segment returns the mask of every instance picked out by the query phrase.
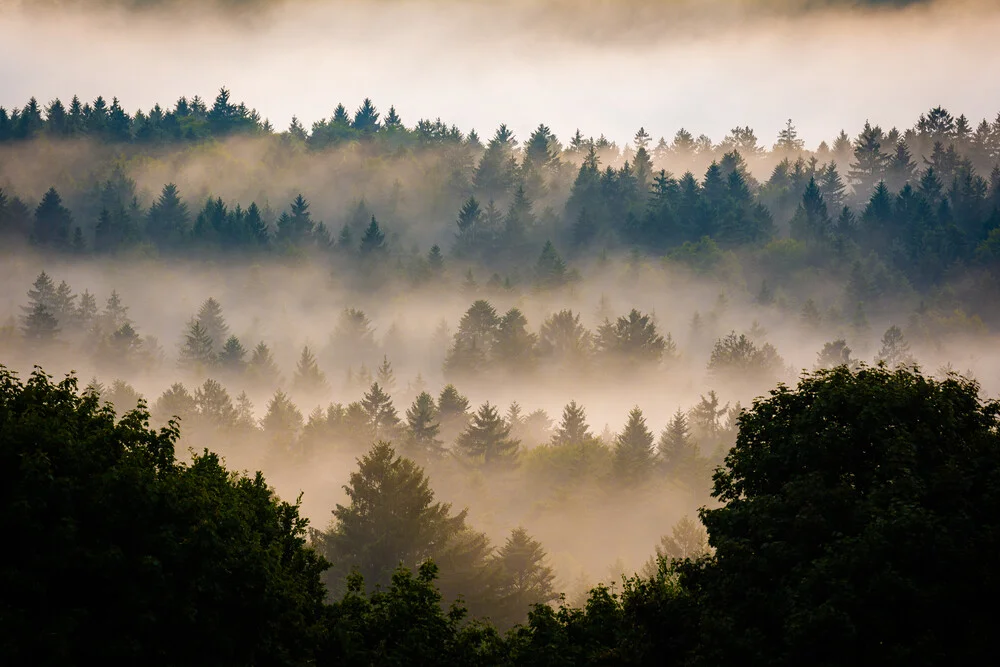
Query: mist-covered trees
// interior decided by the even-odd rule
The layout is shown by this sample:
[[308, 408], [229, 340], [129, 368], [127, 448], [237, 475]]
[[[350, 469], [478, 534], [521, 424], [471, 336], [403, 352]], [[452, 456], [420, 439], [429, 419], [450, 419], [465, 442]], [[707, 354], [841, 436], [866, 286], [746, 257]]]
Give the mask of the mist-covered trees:
[[486, 402], [474, 413], [465, 429], [458, 437], [455, 444], [456, 449], [469, 459], [488, 468], [507, 469], [516, 466], [520, 442], [511, 436], [511, 425], [507, 423], [499, 413], [497, 407]]
[[351, 473], [349, 484], [344, 486], [350, 500], [348, 505], [337, 505], [333, 512], [334, 519], [328, 531], [313, 534], [317, 547], [334, 565], [325, 576], [331, 591], [343, 591], [345, 586], [344, 577], [355, 568], [370, 586], [389, 584], [393, 572], [400, 563], [413, 567], [444, 552], [449, 542], [465, 529], [466, 512], [452, 513], [450, 503], [434, 502], [434, 494], [422, 469], [411, 460], [398, 456], [390, 444], [380, 441], [358, 461], [358, 471]]

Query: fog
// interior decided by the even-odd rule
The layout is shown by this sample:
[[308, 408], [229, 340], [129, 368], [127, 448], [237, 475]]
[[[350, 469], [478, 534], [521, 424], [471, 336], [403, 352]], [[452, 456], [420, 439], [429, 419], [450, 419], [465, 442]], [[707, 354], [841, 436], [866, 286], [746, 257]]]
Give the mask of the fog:
[[[418, 374], [434, 397], [449, 380], [441, 373], [448, 340], [436, 333], [443, 320], [451, 334], [474, 298], [488, 298], [500, 313], [515, 305], [525, 313], [531, 332], [551, 313], [571, 307], [592, 332], [606, 316], [614, 317], [635, 308], [654, 315], [658, 329], [677, 343], [677, 358], [658, 365], [626, 371], [543, 366], [525, 375], [496, 372], [455, 382], [474, 408], [486, 400], [505, 408], [517, 400], [525, 415], [540, 408], [557, 424], [563, 407], [573, 399], [585, 407], [593, 434], [620, 431], [632, 406], [640, 406], [654, 435], [659, 433], [678, 409], [689, 411], [709, 390], [717, 390], [722, 403], [747, 405], [779, 381], [792, 382], [800, 371], [812, 369], [822, 343], [845, 336], [857, 356], [871, 363], [885, 327], [903, 320], [903, 314], [874, 314], [866, 336], [833, 324], [818, 331], [804, 328], [796, 316], [753, 304], [750, 297], [721, 280], [700, 278], [648, 262], [638, 266], [617, 259], [605, 266], [583, 265], [583, 281], [557, 292], [466, 293], [453, 288], [387, 288], [377, 292], [350, 290], [339, 285], [326, 262], [290, 264], [284, 261], [189, 263], [182, 260], [71, 261], [29, 253], [0, 261], [0, 276], [6, 288], [0, 296], [0, 323], [20, 317], [26, 291], [41, 269], [79, 291], [90, 290], [101, 305], [113, 289], [119, 293], [138, 334], [158, 338], [162, 357], [129, 367], [91, 356], [69, 340], [41, 348], [7, 337], [0, 345], [5, 364], [26, 374], [37, 363], [57, 377], [74, 370], [84, 385], [93, 377], [109, 387], [114, 379], [125, 379], [152, 405], [176, 381], [193, 391], [208, 377], [220, 378], [233, 399], [244, 389], [254, 404], [254, 417], [262, 419], [275, 386], [260, 387], [217, 371], [194, 373], [178, 368], [178, 357], [188, 323], [208, 296], [218, 300], [230, 329], [249, 349], [262, 340], [270, 346], [284, 379], [281, 384], [306, 419], [314, 409], [359, 400], [367, 388], [347, 378], [364, 364], [373, 373], [385, 354], [395, 373], [394, 403], [401, 417], [417, 392]], [[513, 527], [524, 526], [548, 549], [561, 589], [575, 596], [598, 580], [614, 581], [618, 573], [639, 570], [657, 542], [678, 519], [711, 502], [709, 471], [680, 480], [655, 479], [632, 488], [609, 488], [598, 478], [585, 478], [569, 484], [548, 478], [530, 465], [511, 473], [484, 475], [448, 458], [425, 462], [437, 496], [470, 510], [470, 524], [500, 543]], [[262, 469], [283, 498], [303, 495], [303, 512], [317, 528], [327, 526], [333, 505], [346, 499], [341, 488], [365, 447], [355, 442], [326, 441], [306, 455], [276, 455], [262, 437], [237, 437], [183, 422], [181, 448], [219, 450], [236, 469]], [[979, 376], [992, 396], [1000, 389], [995, 334], [958, 335], [914, 345], [913, 354], [928, 372], [945, 372], [944, 365]], [[773, 343], [786, 366], [768, 378], [719, 378], [706, 369], [713, 342], [728, 333], [751, 331], [756, 341]], [[372, 321], [376, 346], [365, 350], [338, 350], [331, 340], [343, 308], [361, 308]], [[291, 381], [303, 344], [313, 348], [330, 389], [317, 393], [297, 391]], [[690, 321], [697, 310], [705, 319], [704, 329], [693, 334]], [[544, 444], [546, 434], [521, 443], [527, 451]], [[702, 446], [708, 461], [721, 462], [721, 451]], [[729, 293], [726, 306], [718, 305], [719, 293]]]
[[[313, 526], [324, 529], [367, 442], [309, 435], [328, 407], [360, 401], [380, 363], [390, 363], [396, 380], [391, 396], [400, 418], [423, 387], [435, 397], [452, 382], [475, 409], [485, 402], [543, 412], [556, 425], [570, 400], [585, 407], [589, 428], [605, 445], [605, 469], [563, 479], [539, 453], [553, 431], [524, 425], [520, 468], [490, 475], [451, 455], [423, 460], [438, 497], [470, 510], [469, 523], [498, 544], [519, 525], [545, 545], [563, 591], [575, 596], [588, 585], [643, 568], [658, 541], [678, 520], [711, 503], [711, 473], [735, 438], [736, 409], [815, 368], [824, 345], [842, 338], [855, 360], [876, 363], [887, 328], [901, 326], [914, 361], [928, 373], [961, 372], [978, 378], [990, 397], [1000, 392], [995, 281], [979, 237], [932, 279], [892, 282], [852, 321], [851, 281], [901, 257], [891, 238], [877, 249], [791, 242], [790, 219], [803, 195], [775, 216], [768, 239], [720, 244], [708, 270], [671, 253], [678, 250], [605, 239], [571, 245], [568, 203], [585, 151], [559, 152], [533, 205], [538, 223], [523, 246], [477, 257], [456, 252], [456, 216], [469, 195], [482, 147], [461, 141], [391, 150], [366, 138], [315, 148], [281, 133], [295, 115], [308, 129], [342, 102], [352, 111], [369, 96], [384, 116], [393, 103], [407, 127], [433, 117], [487, 140], [505, 122], [522, 144], [542, 121], [566, 144], [576, 130], [618, 142], [600, 152], [601, 166], [624, 170], [638, 127], [669, 141], [680, 127], [717, 142], [705, 152], [662, 152], [654, 168], [701, 176], [724, 153], [717, 144], [736, 126], [752, 126], [765, 148], [792, 117], [806, 151], [748, 154], [742, 174], [763, 184], [784, 157], [805, 159], [845, 128], [853, 138], [867, 120], [904, 131], [928, 108], [942, 104], [977, 121], [996, 117], [1000, 94], [983, 76], [1000, 70], [1000, 7], [991, 2], [628, 1], [340, 2], [13, 2], [0, 0], [0, 106], [114, 95], [129, 112], [197, 95], [210, 102], [223, 85], [271, 121], [277, 133], [223, 135], [205, 141], [115, 144], [97, 137], [60, 139], [47, 135], [0, 143], [0, 188], [34, 211], [50, 186], [59, 189], [85, 247], [50, 252], [30, 233], [14, 241], [0, 233], [0, 362], [26, 376], [36, 364], [57, 377], [73, 372], [84, 384], [124, 381], [144, 398], [159, 426], [169, 417], [156, 403], [178, 381], [193, 393], [208, 379], [220, 380], [233, 401], [244, 391], [253, 424], [239, 436], [194, 417], [182, 422], [181, 449], [219, 451], [236, 470], [262, 470], [284, 499], [298, 497]], [[174, 245], [142, 239], [103, 254], [96, 244], [101, 183], [115, 179], [144, 219], [165, 184], [176, 183], [194, 221], [207, 198], [218, 197], [230, 208], [259, 204], [274, 241], [275, 219], [301, 193], [330, 234], [377, 216], [389, 248], [380, 264], [328, 239], [240, 255], [217, 240]], [[461, 319], [476, 299], [488, 300], [499, 316], [517, 307], [535, 336], [550, 315], [570, 308], [590, 334], [637, 308], [677, 347], [658, 361], [614, 364], [588, 352], [585, 360], [541, 359], [527, 371], [502, 364], [460, 376], [444, 369]], [[614, 440], [637, 405], [657, 436], [679, 411], [688, 415], [712, 391], [720, 398], [719, 433], [701, 438], [697, 471], [616, 487], [608, 470]], [[139, 360], [116, 356], [69, 326], [47, 344], [27, 340], [28, 291], [41, 272], [96, 296], [99, 309], [115, 291], [141, 341]], [[190, 324], [209, 297], [221, 304], [225, 322], [247, 351], [266, 342], [283, 378], [265, 385], [215, 368], [182, 368], [181, 353]], [[781, 356], [766, 372], [723, 372], [709, 365], [718, 341], [733, 332]], [[259, 425], [278, 389], [287, 393], [305, 421], [282, 450]], [[554, 240], [571, 276], [553, 289], [531, 274], [544, 241]], [[338, 335], [345, 309], [361, 309], [372, 325], [372, 344], [354, 345]], [[327, 387], [305, 391], [292, 380], [305, 345], [314, 353]], [[445, 267], [436, 279], [407, 279], [437, 244]], [[913, 157], [923, 170], [933, 142], [923, 136]], [[860, 186], [842, 202], [863, 211], [868, 195]], [[823, 159], [846, 174], [851, 157], [824, 152]], [[975, 166], [984, 177], [993, 157], [982, 151]], [[497, 202], [505, 210], [515, 191], [510, 185]], [[802, 315], [811, 303], [821, 325]], [[441, 436], [450, 450], [458, 431]]]
[[973, 118], [988, 116], [1000, 105], [1000, 93], [980, 83], [977, 74], [1000, 69], [1000, 54], [992, 47], [1000, 22], [997, 3], [954, 0], [907, 3], [717, 1], [713, 2], [411, 2], [221, 2], [211, 7], [189, 2], [6, 2], [0, 3], [3, 38], [0, 42], [0, 106], [23, 105], [27, 99], [118, 97], [125, 107], [148, 109], [156, 102], [169, 105], [180, 95], [211, 97], [224, 84], [283, 130], [295, 114], [306, 125], [329, 115], [339, 101], [353, 108], [366, 96], [385, 108], [393, 103], [406, 122], [438, 117], [485, 135], [503, 121], [523, 137], [541, 121], [565, 138], [578, 127], [587, 135], [603, 133], [622, 144], [642, 125], [655, 136], [670, 136], [681, 127], [719, 139], [734, 125], [750, 125], [768, 142], [790, 116], [810, 146], [831, 138], [843, 127], [858, 127], [876, 110], [884, 127], [902, 126], [922, 110], [937, 104], [962, 109]]

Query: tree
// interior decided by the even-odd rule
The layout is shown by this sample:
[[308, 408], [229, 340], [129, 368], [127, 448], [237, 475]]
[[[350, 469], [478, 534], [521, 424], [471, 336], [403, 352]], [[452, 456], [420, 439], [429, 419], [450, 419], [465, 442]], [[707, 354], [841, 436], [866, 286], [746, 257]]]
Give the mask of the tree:
[[595, 439], [586, 422], [586, 415], [583, 406], [579, 406], [575, 400], [565, 406], [562, 415], [561, 421], [551, 439], [551, 444], [555, 446], [562, 445], [579, 445]]
[[654, 457], [654, 451], [653, 447], [654, 437], [646, 425], [646, 421], [640, 408], [636, 406], [630, 412], [625, 428], [615, 438], [615, 444], [613, 466], [615, 475], [623, 482], [633, 482], [646, 478], [652, 469]]
[[215, 353], [220, 352], [229, 335], [229, 328], [224, 318], [221, 305], [211, 296], [201, 306], [196, 318], [197, 322], [212, 341], [212, 348]]
[[810, 178], [798, 207], [790, 222], [790, 227], [794, 238], [805, 241], [818, 242], [829, 240], [832, 236], [833, 224], [828, 212], [827, 207], [815, 178]]
[[264, 342], [260, 342], [253, 350], [249, 361], [246, 368], [248, 379], [260, 386], [272, 388], [280, 382], [280, 372], [274, 360], [269, 348]]
[[469, 400], [459, 392], [454, 385], [448, 384], [441, 390], [437, 403], [438, 414], [441, 422], [443, 440], [448, 442], [465, 429], [469, 419], [468, 411], [470, 406]]
[[696, 471], [698, 460], [698, 446], [692, 437], [686, 414], [682, 410], [678, 409], [662, 432], [657, 443], [657, 448], [660, 460], [669, 475], [681, 478], [686, 477]]
[[314, 354], [306, 344], [302, 350], [293, 379], [293, 388], [297, 391], [313, 394], [326, 391], [329, 387], [324, 373], [319, 367]]
[[557, 598], [554, 586], [555, 576], [553, 570], [547, 563], [547, 555], [542, 545], [531, 537], [523, 527], [518, 527], [512, 530], [504, 545], [500, 548], [493, 559], [499, 569], [498, 602], [498, 611], [491, 617], [501, 630], [507, 629], [518, 623], [523, 622], [529, 610], [535, 605], [547, 604]]
[[215, 428], [225, 429], [230, 428], [235, 424], [236, 412], [231, 398], [226, 390], [217, 380], [207, 379], [202, 386], [196, 389], [193, 396], [195, 409], [203, 421]]
[[543, 323], [540, 329], [538, 345], [539, 355], [572, 368], [579, 369], [580, 365], [589, 355], [591, 344], [591, 335], [580, 322], [580, 315], [569, 310], [563, 310], [549, 316]]
[[218, 356], [218, 361], [221, 368], [228, 372], [239, 375], [245, 371], [247, 366], [245, 359], [247, 352], [239, 340], [235, 335], [231, 335], [225, 342]]
[[816, 368], [833, 368], [841, 365], [845, 365], [853, 369], [856, 365], [856, 360], [851, 357], [852, 350], [846, 345], [846, 340], [841, 338], [830, 342], [825, 343], [817, 357]]
[[898, 325], [892, 325], [886, 331], [881, 340], [881, 347], [875, 359], [876, 363], [884, 363], [891, 368], [898, 366], [909, 366], [914, 364], [915, 360], [910, 353], [910, 347]]
[[292, 451], [295, 441], [303, 426], [303, 415], [284, 392], [277, 390], [268, 403], [266, 414], [261, 421], [261, 426], [273, 449], [283, 454], [287, 454]]
[[729, 410], [729, 404], [721, 405], [720, 399], [714, 390], [710, 390], [707, 395], [701, 395], [699, 403], [690, 411], [691, 421], [695, 435], [700, 439], [711, 442], [717, 438], [720, 430], [720, 418]]
[[407, 447], [415, 453], [424, 456], [440, 456], [443, 452], [442, 442], [438, 437], [440, 430], [440, 423], [433, 397], [425, 391], [420, 393], [406, 413], [408, 432]]
[[758, 347], [747, 335], [732, 333], [716, 341], [708, 366], [709, 372], [716, 376], [741, 377], [749, 379], [774, 377], [783, 369], [784, 363], [774, 347], [768, 343]]
[[68, 249], [70, 244], [70, 232], [72, 225], [72, 216], [70, 212], [62, 203], [61, 197], [53, 186], [46, 192], [35, 211], [32, 238], [39, 245], [62, 249]]
[[486, 401], [472, 416], [471, 421], [456, 441], [456, 450], [468, 458], [477, 461], [488, 467], [511, 468], [517, 465], [520, 441], [511, 437], [511, 427], [500, 415], [496, 407]]
[[394, 392], [396, 385], [395, 375], [392, 368], [392, 364], [388, 361], [387, 355], [383, 355], [383, 361], [376, 370], [376, 380], [389, 396]]
[[536, 336], [527, 330], [527, 320], [518, 308], [512, 308], [500, 318], [496, 331], [495, 341], [492, 350], [493, 359], [504, 367], [512, 371], [524, 371], [530, 369], [534, 362]]
[[798, 138], [798, 133], [790, 118], [787, 122], [786, 127], [779, 131], [778, 138], [774, 148], [775, 151], [789, 154], [797, 153], [803, 150], [805, 142]]
[[566, 265], [556, 251], [551, 241], [546, 241], [541, 254], [536, 265], [536, 284], [543, 288], [553, 288], [560, 287], [566, 284], [568, 280], [568, 274]]
[[607, 359], [629, 362], [636, 364], [658, 364], [665, 352], [673, 353], [673, 342], [666, 339], [657, 332], [655, 324], [649, 316], [642, 313], [636, 309], [632, 309], [628, 315], [620, 317], [614, 322], [606, 320], [598, 329], [596, 340], [596, 351]]
[[142, 406], [120, 418], [93, 393], [80, 394], [73, 376], [55, 384], [39, 369], [24, 383], [0, 367], [0, 455], [5, 506], [19, 509], [0, 513], [0, 529], [24, 540], [0, 555], [0, 571], [5, 582], [0, 642], [11, 664], [116, 662], [158, 664], [302, 664], [311, 662], [322, 634], [326, 612], [320, 574], [327, 563], [305, 544], [306, 520], [299, 516], [299, 507], [279, 501], [260, 472], [251, 478], [227, 470], [216, 455], [204, 452], [187, 464], [176, 459], [177, 424], [155, 431], [146, 426], [149, 415]]
[[855, 187], [855, 192], [864, 197], [870, 193], [876, 184], [883, 179], [890, 157], [881, 150], [881, 146], [883, 139], [883, 133], [880, 127], [871, 125], [866, 121], [863, 131], [854, 142], [854, 160], [848, 175]]
[[32, 341], [45, 342], [54, 340], [60, 331], [57, 320], [44, 304], [35, 303], [23, 318], [22, 329], [25, 338]]
[[802, 377], [795, 388], [779, 386], [744, 414], [736, 444], [715, 476], [713, 495], [721, 507], [700, 511], [715, 555], [680, 567], [682, 585], [696, 595], [708, 664], [733, 664], [753, 654], [763, 665], [844, 664], [862, 656], [869, 664], [933, 664], [942, 659], [971, 664], [992, 653], [988, 617], [952, 613], [967, 600], [998, 593], [992, 556], [1000, 545], [1000, 428], [1000, 403], [980, 398], [978, 384], [954, 375], [938, 381], [908, 369], [863, 368], [855, 373], [843, 366]]
[[181, 347], [180, 355], [178, 364], [181, 368], [200, 373], [216, 364], [217, 358], [213, 350], [213, 342], [205, 329], [196, 319], [189, 324], [184, 342]]
[[362, 237], [360, 245], [360, 252], [363, 257], [371, 257], [382, 256], [387, 253], [387, 247], [385, 243], [385, 234], [381, 229], [374, 215], [373, 215], [369, 224]]
[[310, 203], [299, 193], [291, 204], [288, 213], [284, 213], [278, 220], [275, 241], [289, 247], [301, 247], [309, 244], [314, 237], [314, 230], [315, 224], [309, 211]]
[[181, 243], [187, 234], [190, 221], [188, 207], [180, 198], [177, 186], [171, 182], [164, 186], [158, 199], [152, 205], [147, 213], [146, 234], [153, 243], [163, 248], [176, 247]]
[[361, 401], [361, 405], [364, 411], [370, 434], [373, 439], [392, 439], [397, 433], [400, 422], [398, 415], [391, 398], [377, 382], [372, 384], [369, 390], [364, 395]]
[[413, 567], [445, 551], [449, 542], [465, 529], [466, 510], [453, 515], [449, 503], [435, 502], [434, 495], [423, 469], [409, 459], [398, 456], [389, 443], [378, 441], [358, 462], [358, 469], [350, 474], [349, 483], [343, 487], [350, 501], [347, 505], [337, 504], [333, 512], [334, 519], [326, 532], [315, 532], [312, 537], [316, 548], [334, 565], [325, 576], [326, 585], [335, 593], [345, 589], [344, 577], [353, 570], [362, 575], [369, 586], [386, 586], [398, 565]]

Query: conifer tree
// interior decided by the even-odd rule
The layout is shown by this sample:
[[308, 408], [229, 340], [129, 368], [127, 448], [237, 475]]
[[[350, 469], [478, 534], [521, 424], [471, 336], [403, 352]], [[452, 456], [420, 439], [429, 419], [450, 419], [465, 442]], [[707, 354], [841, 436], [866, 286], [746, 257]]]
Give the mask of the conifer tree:
[[396, 381], [392, 366], [386, 355], [383, 355], [383, 359], [376, 371], [376, 380], [385, 392], [390, 396], [394, 393], [396, 386]]
[[437, 402], [437, 406], [442, 428], [442, 435], [446, 442], [450, 441], [467, 426], [469, 417], [468, 412], [470, 405], [469, 400], [459, 392], [453, 384], [448, 384], [441, 391]]
[[206, 331], [196, 319], [189, 324], [185, 339], [180, 351], [179, 366], [184, 369], [200, 373], [215, 365], [217, 359], [214, 353], [212, 340]]
[[45, 342], [54, 340], [59, 332], [58, 321], [45, 305], [41, 303], [35, 303], [23, 317], [22, 324], [22, 330], [25, 338], [32, 341]]
[[511, 468], [517, 464], [520, 442], [510, 436], [511, 427], [500, 415], [496, 407], [487, 401], [473, 414], [470, 422], [466, 428], [458, 437], [455, 448], [468, 458], [480, 462], [489, 467]]
[[273, 449], [286, 454], [292, 452], [297, 437], [303, 426], [304, 420], [302, 414], [283, 391], [277, 390], [268, 403], [266, 414], [261, 421], [261, 426]]
[[326, 391], [328, 387], [325, 375], [319, 367], [315, 356], [307, 344], [302, 350], [293, 379], [293, 388], [297, 391], [305, 393], [316, 393]]
[[697, 464], [698, 456], [697, 444], [693, 441], [688, 423], [686, 414], [678, 409], [662, 432], [658, 441], [657, 446], [659, 457], [668, 475], [683, 477], [694, 472]]
[[245, 359], [247, 352], [236, 335], [231, 335], [226, 341], [218, 357], [219, 364], [221, 368], [231, 373], [242, 374], [246, 368], [247, 364]]
[[269, 348], [264, 342], [260, 342], [254, 349], [247, 365], [247, 377], [259, 386], [266, 387], [274, 387], [280, 383], [280, 372], [273, 358]]
[[553, 601], [558, 597], [554, 587], [555, 577], [553, 569], [547, 564], [547, 555], [541, 543], [531, 537], [523, 527], [513, 529], [503, 546], [495, 553], [494, 562], [499, 570], [499, 579], [497, 592], [499, 608], [493, 619], [502, 630], [524, 621], [529, 610], [535, 605], [543, 605]]
[[651, 470], [654, 458], [654, 451], [653, 447], [654, 437], [646, 425], [646, 421], [640, 408], [636, 406], [630, 411], [628, 420], [622, 432], [615, 437], [615, 446], [613, 464], [615, 475], [622, 481], [637, 481], [647, 476]]
[[915, 360], [910, 353], [910, 347], [898, 325], [892, 325], [886, 331], [881, 340], [881, 347], [875, 359], [876, 363], [885, 363], [888, 367], [907, 366], [914, 364]]
[[349, 482], [345, 487], [350, 503], [346, 505], [337, 504], [333, 512], [334, 518], [327, 531], [314, 533], [313, 538], [316, 547], [334, 566], [324, 575], [328, 589], [335, 593], [344, 590], [346, 575], [355, 569], [363, 576], [366, 584], [371, 587], [388, 585], [392, 573], [400, 563], [412, 567], [428, 559], [443, 560], [448, 554], [448, 548], [457, 535], [466, 529], [466, 510], [452, 515], [451, 504], [437, 502], [423, 469], [409, 459], [398, 456], [389, 443], [377, 442], [358, 462], [358, 469], [351, 473]]
[[194, 390], [194, 404], [200, 418], [209, 425], [220, 429], [232, 427], [235, 423], [236, 414], [234, 405], [225, 387], [216, 380], [209, 378], [199, 387]]
[[546, 241], [535, 268], [535, 279], [538, 286], [544, 288], [554, 288], [564, 286], [568, 279], [567, 267], [556, 251], [551, 241]]
[[579, 445], [593, 440], [594, 436], [590, 431], [586, 421], [585, 409], [573, 400], [564, 407], [561, 421], [551, 439], [551, 444], [555, 446], [562, 445]]
[[35, 211], [32, 238], [34, 242], [40, 245], [61, 249], [68, 249], [70, 245], [70, 233], [72, 225], [72, 216], [70, 212], [62, 203], [61, 197], [53, 186], [46, 192]]
[[364, 395], [360, 403], [364, 411], [371, 436], [374, 440], [393, 439], [398, 433], [400, 420], [391, 398], [380, 386], [376, 381]]
[[580, 315], [570, 310], [563, 310], [549, 316], [542, 324], [539, 335], [538, 347], [539, 353], [542, 357], [567, 364], [571, 367], [579, 369], [580, 365], [589, 354], [591, 345], [591, 335], [580, 322]]
[[696, 436], [704, 442], [714, 442], [719, 434], [721, 426], [720, 419], [729, 409], [729, 404], [721, 405], [720, 400], [715, 390], [710, 390], [707, 395], [701, 395], [699, 403], [690, 411], [691, 422]]
[[432, 396], [425, 391], [418, 395], [406, 413], [408, 432], [408, 448], [418, 454], [425, 456], [440, 456], [443, 452], [442, 441], [438, 438], [440, 427], [438, 412]]
[[359, 250], [362, 257], [373, 258], [379, 256], [384, 256], [387, 252], [387, 247], [385, 241], [385, 234], [381, 229], [374, 215], [373, 215], [369, 224], [362, 237]]
[[854, 369], [856, 362], [851, 356], [852, 349], [848, 347], [845, 339], [841, 338], [824, 344], [817, 356], [816, 369], [826, 369], [844, 365]]
[[201, 306], [196, 318], [201, 327], [212, 341], [213, 351], [219, 353], [229, 336], [229, 328], [223, 316], [221, 304], [210, 296]]

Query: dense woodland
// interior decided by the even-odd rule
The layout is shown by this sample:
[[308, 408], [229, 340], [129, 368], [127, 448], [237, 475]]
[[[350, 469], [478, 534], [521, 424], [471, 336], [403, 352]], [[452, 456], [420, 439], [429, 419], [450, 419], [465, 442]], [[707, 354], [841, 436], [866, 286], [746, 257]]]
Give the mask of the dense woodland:
[[503, 125], [487, 140], [439, 120], [404, 121], [366, 99], [353, 114], [340, 104], [329, 119], [280, 132], [223, 88], [211, 105], [197, 97], [130, 114], [115, 99], [0, 108], [0, 368], [0, 524], [18, 540], [0, 556], [0, 663], [141, 662], [166, 665], [936, 664], [985, 660], [992, 617], [961, 612], [998, 592], [993, 556], [1000, 548], [1000, 408], [972, 375], [991, 375], [1000, 295], [1000, 117], [975, 122], [937, 106], [904, 131], [872, 124], [807, 149], [790, 120], [769, 148], [747, 127], [736, 127], [718, 143], [680, 128], [669, 141], [640, 129], [626, 146], [577, 132], [564, 144], [543, 124], [521, 142]]

